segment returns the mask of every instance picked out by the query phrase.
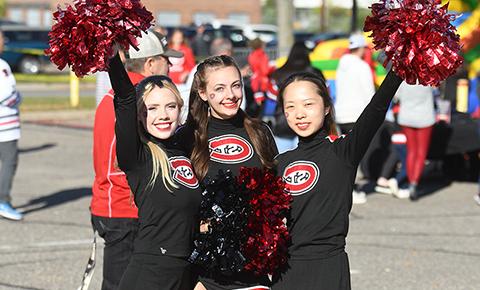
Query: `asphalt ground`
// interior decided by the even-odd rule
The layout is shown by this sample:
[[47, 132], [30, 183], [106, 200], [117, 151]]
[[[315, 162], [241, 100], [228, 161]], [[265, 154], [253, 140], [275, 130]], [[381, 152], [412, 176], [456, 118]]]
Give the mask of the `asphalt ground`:
[[[48, 113], [24, 114], [22, 132], [20, 161], [13, 188], [13, 205], [20, 208], [25, 214], [25, 220], [17, 223], [0, 218], [0, 289], [78, 289], [91, 251], [92, 232], [90, 222], [89, 206], [93, 176], [92, 155], [92, 112], [73, 113], [57, 112], [53, 115]], [[473, 202], [472, 195], [477, 192], [477, 183], [446, 182], [447, 178], [438, 176], [428, 180], [428, 186], [438, 189], [414, 203], [379, 194], [369, 194], [367, 204], [354, 206], [351, 214], [347, 250], [350, 260], [352, 289], [480, 289], [480, 207]], [[103, 245], [101, 241], [97, 250], [97, 263], [90, 289], [100, 289]]]

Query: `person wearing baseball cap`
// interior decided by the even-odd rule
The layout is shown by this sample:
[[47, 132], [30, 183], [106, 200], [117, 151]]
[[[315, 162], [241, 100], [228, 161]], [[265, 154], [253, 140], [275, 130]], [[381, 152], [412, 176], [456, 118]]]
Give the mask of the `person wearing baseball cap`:
[[[126, 180], [125, 173], [118, 169], [116, 158], [115, 115], [113, 101], [113, 91], [111, 90], [103, 97], [96, 110], [94, 126], [93, 159], [94, 163], [95, 177], [92, 189], [91, 212], [92, 226], [105, 241], [104, 253], [102, 290], [117, 289], [119, 283], [132, 255], [134, 238], [138, 228], [138, 210], [131, 198], [131, 191]], [[169, 57], [179, 58], [184, 55], [180, 52], [169, 48], [166, 37], [156, 31], [149, 31], [138, 38], [137, 50], [132, 47], [125, 53], [125, 64], [130, 80], [135, 85], [145, 78], [154, 75], [168, 75], [170, 66]]]
[[[359, 33], [354, 33], [349, 38], [349, 52], [341, 57], [337, 70], [336, 79], [336, 92], [335, 111], [337, 124], [342, 134], [346, 134], [350, 131], [360, 115], [370, 101], [375, 92], [373, 77], [369, 64], [363, 60], [366, 51], [367, 43], [363, 34]], [[361, 191], [353, 190], [353, 204], [360, 204], [366, 202], [366, 194]]]
[[137, 48], [131, 47], [125, 54], [126, 59], [125, 64], [127, 71], [139, 73], [146, 77], [153, 75], [163, 75], [168, 76], [170, 64], [169, 58], [181, 58], [185, 55], [182, 52], [169, 48], [167, 38], [162, 34], [156, 31], [149, 30], [148, 33], [142, 32], [141, 38], [138, 39], [138, 44]]

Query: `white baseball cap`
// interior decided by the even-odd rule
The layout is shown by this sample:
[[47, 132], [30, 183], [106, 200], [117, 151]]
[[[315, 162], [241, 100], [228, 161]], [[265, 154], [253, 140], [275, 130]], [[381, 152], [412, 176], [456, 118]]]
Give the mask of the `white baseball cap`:
[[156, 56], [160, 55], [168, 57], [180, 58], [183, 57], [183, 53], [169, 48], [167, 38], [162, 34], [152, 30], [150, 30], [146, 33], [142, 31], [141, 38], [137, 38], [138, 44], [138, 50], [131, 46], [128, 51], [127, 58], [134, 59], [150, 57]]
[[349, 49], [354, 49], [364, 47], [368, 46], [367, 45], [365, 38], [362, 34], [356, 33], [358, 34], [352, 34], [349, 38]]

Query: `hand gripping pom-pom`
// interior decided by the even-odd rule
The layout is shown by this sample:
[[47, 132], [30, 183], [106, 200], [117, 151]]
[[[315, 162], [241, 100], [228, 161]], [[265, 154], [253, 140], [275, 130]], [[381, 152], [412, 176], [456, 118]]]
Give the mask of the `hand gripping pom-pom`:
[[113, 55], [113, 47], [116, 43], [126, 50], [132, 45], [137, 46], [136, 38], [141, 35], [141, 31], [145, 31], [152, 25], [153, 15], [137, 0], [76, 0], [72, 6], [68, 5], [63, 11], [60, 7], [52, 14], [55, 22], [49, 34], [50, 39], [49, 43], [50, 47], [45, 52], [54, 64], [61, 70], [66, 66], [70, 66], [77, 76], [82, 76], [100, 71], [107, 70], [108, 59]]
[[200, 212], [200, 220], [209, 222], [209, 231], [198, 235], [194, 242], [195, 248], [189, 259], [193, 263], [202, 266], [208, 273], [220, 273], [227, 276], [246, 270], [257, 275], [270, 274], [285, 265], [287, 260], [287, 247], [289, 240], [289, 235], [284, 221], [292, 198], [284, 190], [284, 185], [280, 177], [276, 177], [272, 173], [255, 168], [241, 168], [239, 177], [234, 178], [230, 172], [220, 172], [214, 180], [208, 179], [203, 183], [205, 189], [203, 193]]
[[410, 84], [418, 83], [425, 85], [438, 86], [440, 82], [455, 73], [456, 69], [463, 63], [463, 58], [459, 55], [460, 47], [459, 36], [451, 22], [456, 17], [447, 13], [448, 4], [440, 7], [441, 0], [382, 0], [378, 3], [371, 5], [372, 15], [367, 17], [364, 28], [365, 32], [372, 31], [371, 36], [376, 49], [384, 49], [387, 57], [384, 64], [392, 61], [393, 68], [396, 74]]

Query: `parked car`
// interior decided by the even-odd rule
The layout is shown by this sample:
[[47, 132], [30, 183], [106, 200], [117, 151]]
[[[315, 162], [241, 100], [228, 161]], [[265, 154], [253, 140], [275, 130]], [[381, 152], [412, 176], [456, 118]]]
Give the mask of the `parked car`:
[[330, 40], [343, 38], [347, 38], [349, 37], [349, 33], [341, 32], [325, 32], [327, 33], [323, 33], [317, 34], [309, 38], [305, 41], [305, 45], [310, 49], [312, 50], [320, 43], [324, 41]]
[[273, 25], [265, 24], [249, 24], [243, 26], [243, 32], [246, 37], [250, 40], [252, 40], [258, 37], [259, 38], [265, 43], [268, 43], [277, 38], [277, 30], [278, 32], [277, 26]]
[[15, 71], [28, 74], [36, 74], [42, 71], [45, 66], [50, 63], [49, 58], [45, 55], [44, 51], [48, 46], [48, 37], [49, 29], [29, 27], [29, 26], [13, 24], [15, 25], [1, 25], [1, 28], [4, 34], [5, 48], [1, 56], [12, 68]]

